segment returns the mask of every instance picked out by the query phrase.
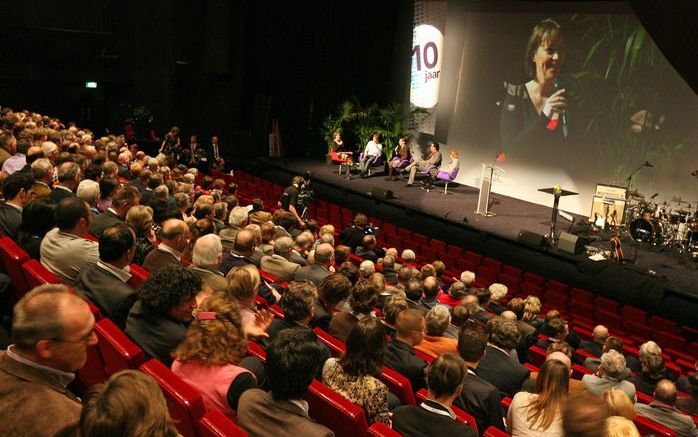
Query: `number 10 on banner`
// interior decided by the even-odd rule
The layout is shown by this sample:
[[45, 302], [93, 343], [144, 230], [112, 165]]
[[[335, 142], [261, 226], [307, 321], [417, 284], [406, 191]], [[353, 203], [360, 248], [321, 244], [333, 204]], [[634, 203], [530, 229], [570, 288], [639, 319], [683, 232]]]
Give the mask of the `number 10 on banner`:
[[443, 36], [440, 31], [433, 26], [429, 25], [419, 25], [414, 30], [412, 57], [410, 102], [416, 106], [424, 108], [430, 108], [435, 106], [438, 102], [438, 96], [441, 74], [441, 64], [442, 58], [440, 54], [443, 44]]

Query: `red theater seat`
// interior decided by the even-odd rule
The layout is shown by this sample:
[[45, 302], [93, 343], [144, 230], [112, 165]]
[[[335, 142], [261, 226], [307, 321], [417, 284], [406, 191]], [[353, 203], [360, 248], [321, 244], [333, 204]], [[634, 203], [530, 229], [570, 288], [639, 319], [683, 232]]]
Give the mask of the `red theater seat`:
[[380, 380], [385, 383], [391, 393], [395, 395], [399, 398], [401, 405], [415, 405], [416, 402], [410, 381], [406, 377], [394, 370], [384, 366], [380, 376]]
[[248, 435], [223, 413], [217, 409], [213, 409], [201, 418], [197, 424], [197, 432], [200, 437], [245, 437]]
[[252, 341], [248, 341], [248, 351], [250, 355], [257, 357], [261, 361], [266, 364], [266, 353], [262, 347], [258, 344]]
[[29, 259], [29, 255], [12, 240], [8, 237], [2, 237], [0, 240], [0, 261], [3, 270], [7, 273], [10, 278], [14, 294], [15, 300], [19, 300], [29, 289], [22, 271], [21, 265]]
[[491, 426], [483, 433], [483, 437], [510, 437], [510, 434], [507, 433], [498, 429], [493, 426]]
[[380, 422], [374, 422], [368, 429], [368, 435], [374, 437], [399, 437], [403, 435], [384, 424]]
[[138, 290], [149, 276], [149, 272], [145, 269], [139, 265], [135, 264], [131, 264], [130, 267], [131, 277], [128, 282], [134, 289]]
[[129, 369], [138, 369], [145, 361], [145, 356], [143, 350], [131, 340], [109, 319], [101, 319], [95, 326], [95, 331], [99, 339], [98, 347], [104, 360], [104, 369], [106, 374], [110, 376], [122, 370]]
[[98, 346], [97, 344], [86, 349], [86, 353], [87, 357], [85, 365], [78, 371], [76, 373], [76, 382], [79, 392], [83, 393], [94, 384], [101, 383], [105, 381], [108, 377], [104, 368], [104, 362]]
[[36, 260], [31, 259], [22, 264], [22, 268], [23, 274], [29, 290], [40, 285], [49, 284], [60, 284], [61, 282], [59, 278], [48, 270]]
[[528, 355], [530, 363], [536, 366], [540, 367], [545, 361], [547, 356], [545, 350], [538, 346], [534, 345], [528, 349]]
[[367, 421], [363, 409], [321, 383], [317, 380], [313, 380], [305, 397], [309, 405], [309, 415], [315, 420], [333, 430], [337, 437], [361, 437], [366, 435], [367, 429]]
[[346, 348], [345, 344], [340, 340], [332, 336], [317, 326], [314, 331], [320, 341], [327, 346], [330, 350], [333, 356], [337, 357], [345, 352]]
[[633, 420], [641, 436], [653, 435], [657, 437], [675, 437], [676, 435], [674, 431], [667, 427], [642, 416], [637, 415]]
[[198, 423], [205, 413], [205, 408], [201, 394], [194, 388], [182, 380], [163, 364], [154, 358], [140, 366], [140, 370], [153, 378], [160, 386], [167, 401], [170, 414], [176, 425], [179, 432], [185, 437], [197, 437], [196, 429]]
[[[462, 423], [466, 424], [474, 429], [476, 433], [478, 432], [476, 420], [473, 416], [453, 404], [451, 407], [456, 416], [457, 420]], [[427, 400], [427, 389], [420, 389], [416, 394], [417, 400], [421, 402]]]

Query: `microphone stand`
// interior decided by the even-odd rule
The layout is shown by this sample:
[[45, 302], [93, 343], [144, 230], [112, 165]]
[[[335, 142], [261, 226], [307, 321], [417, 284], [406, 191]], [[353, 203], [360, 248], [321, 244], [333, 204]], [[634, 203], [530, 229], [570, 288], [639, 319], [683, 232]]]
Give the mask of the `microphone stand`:
[[647, 161], [643, 163], [634, 170], [626, 179], [627, 182], [626, 187], [627, 191], [626, 192], [626, 200], [627, 198], [627, 194], [630, 190], [632, 179], [642, 168], [647, 166]]

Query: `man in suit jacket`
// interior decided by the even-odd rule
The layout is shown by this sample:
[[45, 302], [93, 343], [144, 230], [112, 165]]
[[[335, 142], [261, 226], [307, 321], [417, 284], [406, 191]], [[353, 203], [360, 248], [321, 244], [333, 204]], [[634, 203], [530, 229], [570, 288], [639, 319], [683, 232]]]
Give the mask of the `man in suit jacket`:
[[75, 286], [84, 297], [102, 310], [105, 316], [110, 318], [121, 330], [125, 329], [127, 316], [137, 297], [136, 290], [126, 282], [131, 278], [131, 274], [124, 269], [131, 264], [135, 251], [135, 234], [127, 225], [121, 223], [106, 229], [102, 234], [99, 241], [99, 248], [100, 258], [98, 262], [83, 269], [78, 276]]
[[293, 240], [288, 237], [282, 237], [275, 240], [274, 245], [274, 254], [270, 256], [266, 256], [262, 257], [261, 264], [261, 269], [278, 277], [279, 281], [293, 281], [295, 274], [300, 267], [301, 266], [290, 261], [290, 258], [293, 244]]
[[393, 429], [406, 436], [420, 436], [445, 435], [477, 437], [477, 432], [471, 427], [457, 421], [455, 414], [451, 408], [454, 401], [460, 396], [464, 382], [469, 378], [466, 366], [460, 358], [452, 354], [443, 354], [433, 361], [427, 369], [427, 382], [428, 392], [427, 399], [418, 406], [401, 406], [393, 411]]
[[654, 401], [647, 405], [639, 403], [635, 405], [636, 412], [641, 416], [648, 418], [665, 426], [675, 431], [677, 437], [698, 437], [698, 430], [694, 422], [691, 417], [680, 412], [675, 406], [677, 398], [677, 389], [673, 382], [665, 379], [658, 383], [654, 393]]
[[78, 164], [74, 162], [64, 162], [58, 166], [57, 173], [57, 178], [58, 182], [49, 196], [58, 203], [65, 198], [75, 197], [75, 192], [82, 178], [82, 173]]
[[68, 435], [69, 430], [75, 435], [81, 411], [81, 401], [67, 389], [75, 374], [85, 364], [87, 348], [97, 344], [97, 338], [93, 331], [95, 322], [93, 315], [85, 302], [62, 285], [48, 284], [35, 288], [24, 296], [15, 306], [12, 330], [15, 343], [0, 353], [0, 415], [3, 419], [0, 423], [0, 435]]
[[105, 229], [114, 225], [124, 222], [127, 213], [132, 207], [140, 204], [140, 195], [137, 189], [128, 185], [117, 188], [114, 192], [112, 198], [112, 205], [102, 214], [95, 219], [90, 229], [91, 234], [98, 238]]
[[611, 388], [618, 388], [626, 393], [633, 403], [637, 401], [635, 385], [627, 380], [620, 380], [625, 375], [626, 363], [625, 357], [617, 351], [610, 350], [601, 356], [601, 362], [595, 374], [588, 374], [583, 376], [582, 380], [590, 393], [600, 397], [606, 391]]
[[228, 227], [222, 230], [219, 234], [221, 238], [224, 250], [231, 250], [233, 247], [237, 233], [248, 224], [248, 212], [246, 207], [236, 206], [230, 212], [228, 219]]
[[150, 251], [144, 260], [143, 267], [152, 273], [163, 267], [174, 264], [181, 264], [182, 260], [182, 252], [189, 243], [191, 236], [188, 225], [184, 221], [176, 219], [168, 219], [162, 224], [161, 242], [157, 248]]
[[593, 341], [581, 341], [580, 348], [598, 357], [600, 357], [603, 352], [603, 347], [606, 340], [609, 336], [609, 330], [605, 326], [601, 325], [597, 325], [593, 331]]
[[442, 156], [439, 150], [440, 147], [438, 143], [432, 142], [429, 147], [430, 149], [430, 153], [426, 159], [418, 159], [406, 167], [405, 166], [405, 171], [409, 171], [409, 177], [406, 186], [413, 186], [417, 170], [425, 171], [431, 167], [439, 167], [441, 164]]
[[383, 274], [385, 281], [397, 286], [398, 280], [398, 275], [395, 269], [395, 260], [392, 256], [386, 255], [383, 259], [381, 265], [382, 265], [382, 269], [381, 273]]
[[519, 333], [515, 323], [510, 320], [497, 320], [493, 322], [486, 351], [477, 368], [477, 374], [483, 379], [496, 387], [503, 396], [513, 397], [515, 393], [519, 391], [523, 383], [528, 379], [530, 371], [511, 356], [510, 351], [516, 348], [519, 341]]
[[32, 177], [26, 173], [22, 172], [16, 172], [4, 179], [2, 189], [5, 202], [0, 204], [0, 230], [5, 235], [16, 241], [20, 229], [22, 224], [22, 212], [23, 208], [32, 198], [31, 191], [33, 183]]
[[250, 435], [288, 435], [330, 437], [335, 436], [333, 432], [324, 426], [316, 423], [309, 416], [306, 404], [302, 399], [315, 376], [324, 364], [322, 357], [324, 352], [311, 330], [295, 329], [288, 329], [279, 333], [269, 346], [267, 354], [266, 368], [270, 389], [270, 393], [255, 388], [247, 390], [241, 395], [238, 403], [237, 416], [238, 425]]
[[36, 199], [50, 196], [52, 191], [51, 186], [53, 182], [54, 167], [50, 160], [44, 158], [40, 158], [31, 163], [31, 173], [34, 178], [34, 184], [32, 188], [35, 194]]
[[299, 268], [294, 275], [294, 280], [298, 281], [305, 280], [312, 282], [317, 287], [319, 287], [322, 280], [330, 274], [329, 268], [331, 266], [334, 255], [334, 249], [329, 243], [322, 243], [315, 248], [314, 255], [314, 264], [309, 265]]
[[334, 310], [341, 301], [345, 300], [351, 295], [352, 285], [350, 281], [342, 273], [334, 273], [324, 278], [318, 288], [318, 295], [315, 306], [313, 318], [310, 323], [311, 328], [318, 327], [328, 333], [331, 320], [334, 314]]
[[465, 381], [461, 394], [455, 401], [455, 405], [470, 413], [475, 419], [479, 430], [484, 430], [491, 426], [505, 431], [501, 406], [501, 397], [497, 388], [481, 378], [476, 374], [476, 370], [485, 351], [487, 343], [487, 335], [479, 329], [466, 329], [460, 332], [458, 340], [458, 351], [468, 369], [468, 376]]
[[396, 335], [389, 343], [386, 349], [384, 362], [388, 366], [408, 378], [411, 382], [412, 388], [415, 392], [426, 386], [425, 374], [426, 362], [422, 359], [416, 356], [413, 347], [421, 342], [426, 332], [426, 323], [422, 311], [417, 309], [408, 309], [400, 312], [396, 319]]
[[220, 237], [214, 234], [207, 234], [197, 239], [193, 249], [191, 270], [195, 272], [201, 279], [207, 293], [216, 292], [225, 292], [227, 288], [227, 281], [225, 276], [220, 270], [220, 266], [223, 250]]
[[64, 282], [72, 285], [83, 268], [95, 263], [99, 260], [98, 243], [86, 239], [90, 223], [91, 215], [87, 203], [75, 197], [71, 197], [60, 201], [55, 210], [54, 215], [57, 227], [48, 232], [41, 242], [40, 251], [41, 264], [48, 270], [57, 276]]

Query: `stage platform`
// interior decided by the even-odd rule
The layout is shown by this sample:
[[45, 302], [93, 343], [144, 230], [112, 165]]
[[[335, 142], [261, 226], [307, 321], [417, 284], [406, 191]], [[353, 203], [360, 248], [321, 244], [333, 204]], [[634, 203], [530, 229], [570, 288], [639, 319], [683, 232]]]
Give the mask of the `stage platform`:
[[[552, 210], [552, 195], [550, 208], [498, 194], [492, 194], [490, 198], [490, 211], [496, 214], [493, 218], [475, 214], [478, 197], [478, 188], [455, 184], [449, 185], [449, 194], [443, 194], [443, 184], [428, 192], [417, 187], [405, 187], [406, 177], [397, 181], [384, 181], [385, 174], [381, 171], [364, 180], [355, 174], [350, 181], [338, 173], [338, 166], [311, 159], [265, 159], [253, 168], [256, 174], [287, 186], [293, 175], [312, 171], [313, 188], [319, 197], [329, 202], [337, 203], [367, 214], [466, 248], [526, 270], [582, 288], [590, 290], [619, 301], [651, 309], [655, 313], [692, 326], [698, 326], [698, 262], [686, 255], [655, 247], [640, 246], [628, 238], [623, 238], [623, 248], [626, 258], [634, 258], [635, 262], [620, 265], [614, 262], [589, 260], [586, 254], [572, 255], [551, 247], [535, 247], [518, 241], [519, 231], [524, 230], [540, 234], [548, 233]], [[591, 231], [587, 218], [573, 214], [574, 224], [558, 216], [558, 231], [567, 231], [586, 239], [592, 246], [609, 249], [610, 233]], [[389, 189], [394, 193], [394, 199], [379, 199], [370, 195], [374, 187]], [[560, 210], [565, 210], [565, 198], [560, 201]]]

